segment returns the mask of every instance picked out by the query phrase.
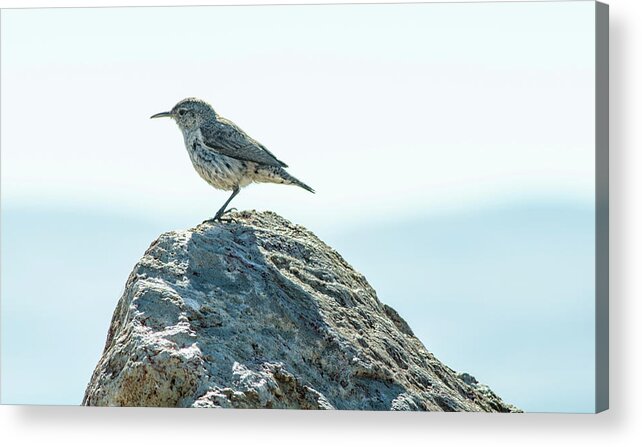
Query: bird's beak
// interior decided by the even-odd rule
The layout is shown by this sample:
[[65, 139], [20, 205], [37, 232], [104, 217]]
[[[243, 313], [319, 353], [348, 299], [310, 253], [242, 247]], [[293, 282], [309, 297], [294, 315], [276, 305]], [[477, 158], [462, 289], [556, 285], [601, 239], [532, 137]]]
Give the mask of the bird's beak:
[[172, 116], [171, 112], [163, 112], [155, 114], [150, 117], [151, 119], [163, 117], [170, 117]]

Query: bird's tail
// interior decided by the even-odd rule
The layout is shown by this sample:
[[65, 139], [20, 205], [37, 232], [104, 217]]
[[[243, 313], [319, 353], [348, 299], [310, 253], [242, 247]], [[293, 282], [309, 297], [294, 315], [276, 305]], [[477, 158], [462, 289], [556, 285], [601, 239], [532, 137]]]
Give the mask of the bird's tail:
[[297, 179], [293, 177], [291, 179], [292, 184], [293, 184], [302, 188], [312, 193], [315, 193], [315, 190], [306, 184]]
[[315, 190], [303, 182], [299, 180], [285, 171], [284, 169], [281, 169], [281, 174], [284, 179], [290, 184], [292, 184], [300, 187], [312, 193], [315, 193]]

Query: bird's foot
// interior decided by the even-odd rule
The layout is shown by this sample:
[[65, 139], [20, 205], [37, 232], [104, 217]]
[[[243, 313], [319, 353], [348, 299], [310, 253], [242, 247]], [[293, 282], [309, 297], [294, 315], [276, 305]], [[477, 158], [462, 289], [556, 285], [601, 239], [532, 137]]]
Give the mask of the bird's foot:
[[234, 221], [233, 217], [227, 216], [226, 218], [225, 215], [229, 213], [238, 210], [235, 208], [231, 208], [229, 209], [224, 211], [220, 211], [212, 218], [205, 221], [203, 222], [206, 223], [223, 222]]
[[222, 215], [224, 215], [231, 212], [238, 211], [237, 208], [233, 207], [231, 208], [230, 208], [223, 212]]

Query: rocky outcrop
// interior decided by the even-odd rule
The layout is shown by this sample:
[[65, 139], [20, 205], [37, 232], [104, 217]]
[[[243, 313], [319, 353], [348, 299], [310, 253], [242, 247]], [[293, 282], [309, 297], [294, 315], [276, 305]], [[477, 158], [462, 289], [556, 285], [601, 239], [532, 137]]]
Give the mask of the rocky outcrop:
[[190, 230], [165, 233], [153, 243], [131, 273], [112, 320], [104, 350], [85, 393], [84, 406], [144, 406], [319, 409], [471, 411], [518, 412], [468, 374], [457, 374], [430, 354], [395, 310], [381, 303], [369, 283], [336, 252], [303, 227], [290, 223], [272, 212], [232, 213], [230, 222], [202, 224]]

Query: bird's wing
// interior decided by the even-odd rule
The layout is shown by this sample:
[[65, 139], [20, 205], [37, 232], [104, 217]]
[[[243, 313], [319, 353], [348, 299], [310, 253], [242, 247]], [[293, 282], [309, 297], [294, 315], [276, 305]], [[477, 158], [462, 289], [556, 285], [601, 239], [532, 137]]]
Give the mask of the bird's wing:
[[248, 136], [246, 133], [232, 122], [218, 116], [216, 124], [203, 126], [201, 128], [201, 132], [204, 144], [213, 150], [219, 153], [236, 159], [255, 162], [262, 164], [283, 167], [288, 167], [285, 163], [276, 158], [273, 154], [257, 141]]

